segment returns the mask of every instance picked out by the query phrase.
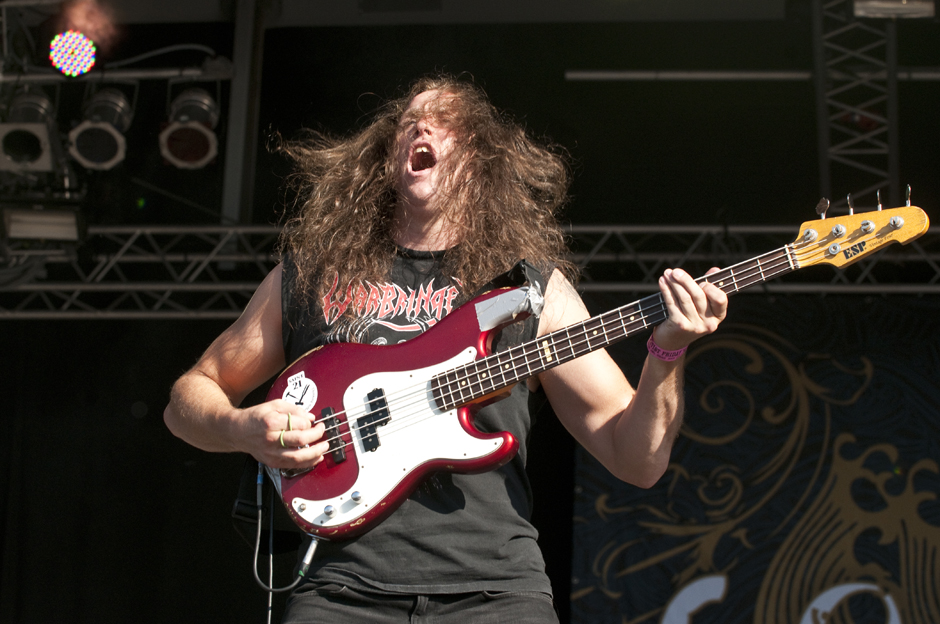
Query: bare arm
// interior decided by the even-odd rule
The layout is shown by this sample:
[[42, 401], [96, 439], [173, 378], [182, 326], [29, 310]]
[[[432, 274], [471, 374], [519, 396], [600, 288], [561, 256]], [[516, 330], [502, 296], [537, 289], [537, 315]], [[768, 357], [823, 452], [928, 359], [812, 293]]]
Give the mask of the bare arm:
[[178, 437], [203, 450], [219, 452], [239, 451], [248, 453], [269, 466], [277, 468], [307, 467], [319, 462], [329, 444], [316, 442], [323, 436], [323, 425], [312, 425], [313, 417], [297, 406], [279, 399], [241, 410], [237, 407], [249, 393], [284, 367], [285, 361], [281, 336], [281, 268], [279, 264], [263, 281], [239, 319], [214, 341], [194, 366], [174, 384], [164, 418], [169, 429]]
[[[605, 350], [599, 350], [540, 374], [539, 378], [557, 415], [574, 437], [618, 478], [643, 487], [651, 487], [665, 471], [682, 419], [682, 369], [684, 357], [672, 362], [665, 362], [651, 356], [647, 357], [637, 388], [633, 388]], [[680, 270], [667, 270], [660, 280], [660, 287], [669, 315], [668, 320], [654, 330], [656, 343], [666, 350], [680, 349], [696, 338], [714, 331], [727, 312], [727, 296], [711, 283], [701, 289], [688, 274]], [[540, 321], [539, 334], [543, 335], [590, 317], [579, 296], [567, 280], [557, 271], [552, 275], [546, 294], [546, 305]]]

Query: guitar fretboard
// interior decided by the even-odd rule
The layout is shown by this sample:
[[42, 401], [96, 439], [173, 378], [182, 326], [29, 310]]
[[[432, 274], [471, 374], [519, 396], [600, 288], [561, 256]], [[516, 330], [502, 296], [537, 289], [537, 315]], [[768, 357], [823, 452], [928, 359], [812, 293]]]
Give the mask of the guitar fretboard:
[[[522, 380], [653, 327], [666, 320], [668, 313], [661, 293], [657, 293], [573, 325], [437, 375], [432, 379], [432, 394], [439, 408], [446, 411], [498, 392]], [[729, 295], [799, 268], [791, 244], [697, 279], [698, 283], [710, 282]]]

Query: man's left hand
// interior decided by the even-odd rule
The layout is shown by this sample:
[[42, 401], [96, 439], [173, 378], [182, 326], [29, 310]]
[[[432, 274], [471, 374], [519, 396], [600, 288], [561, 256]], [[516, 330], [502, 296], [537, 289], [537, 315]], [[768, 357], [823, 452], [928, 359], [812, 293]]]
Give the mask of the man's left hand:
[[[727, 295], [717, 286], [706, 281], [699, 285], [688, 273], [681, 269], [667, 269], [658, 281], [668, 314], [668, 319], [654, 330], [654, 339], [657, 345], [663, 349], [670, 350], [682, 349], [698, 338], [714, 332], [727, 313]], [[707, 272], [708, 276], [720, 269], [712, 268]]]

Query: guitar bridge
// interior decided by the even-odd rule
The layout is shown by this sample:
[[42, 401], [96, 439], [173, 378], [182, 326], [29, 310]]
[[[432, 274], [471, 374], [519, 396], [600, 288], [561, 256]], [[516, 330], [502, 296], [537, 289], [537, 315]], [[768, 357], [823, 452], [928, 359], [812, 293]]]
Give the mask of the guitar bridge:
[[339, 427], [340, 421], [337, 417], [333, 416], [334, 412], [333, 408], [329, 407], [325, 407], [321, 412], [322, 421], [325, 426], [325, 437], [329, 442], [329, 446], [332, 458], [336, 465], [346, 460], [345, 444], [340, 434]]
[[[345, 444], [341, 436], [339, 429], [341, 422], [339, 418], [333, 415], [336, 412], [330, 407], [325, 407], [321, 412], [321, 421], [325, 426], [324, 439], [328, 440], [331, 455], [335, 464], [343, 463], [346, 459]], [[288, 478], [293, 478], [309, 472], [316, 467], [309, 468], [280, 469], [281, 476]]]

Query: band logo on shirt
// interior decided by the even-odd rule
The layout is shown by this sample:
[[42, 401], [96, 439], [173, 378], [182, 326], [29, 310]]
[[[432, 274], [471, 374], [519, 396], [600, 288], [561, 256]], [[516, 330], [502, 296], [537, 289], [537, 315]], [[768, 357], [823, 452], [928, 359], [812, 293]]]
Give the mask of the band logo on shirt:
[[[406, 291], [393, 283], [361, 283], [355, 286], [350, 284], [344, 292], [338, 288], [338, 274], [331, 289], [321, 300], [325, 323], [330, 326], [343, 316], [349, 306], [353, 306], [354, 315], [361, 318], [366, 317], [381, 321], [386, 321], [403, 317], [407, 321], [421, 320], [426, 328], [434, 325], [450, 312], [459, 293], [456, 287], [451, 285], [435, 288], [433, 278], [426, 286], [422, 285], [417, 291], [410, 288]], [[398, 329], [407, 330], [412, 328], [399, 326]]]

